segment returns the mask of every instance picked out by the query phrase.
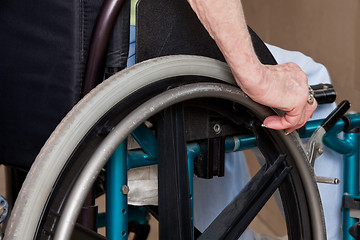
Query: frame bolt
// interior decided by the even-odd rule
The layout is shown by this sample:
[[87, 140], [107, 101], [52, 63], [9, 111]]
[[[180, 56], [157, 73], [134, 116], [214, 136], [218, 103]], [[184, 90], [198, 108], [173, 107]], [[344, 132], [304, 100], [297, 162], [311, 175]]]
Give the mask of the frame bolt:
[[121, 189], [122, 194], [127, 195], [129, 192], [129, 187], [127, 185], [123, 185]]
[[323, 148], [319, 148], [318, 150], [318, 154], [321, 154], [319, 155], [323, 154], [324, 151]]
[[216, 134], [219, 134], [222, 130], [220, 124], [216, 123], [215, 125], [214, 123], [213, 129]]

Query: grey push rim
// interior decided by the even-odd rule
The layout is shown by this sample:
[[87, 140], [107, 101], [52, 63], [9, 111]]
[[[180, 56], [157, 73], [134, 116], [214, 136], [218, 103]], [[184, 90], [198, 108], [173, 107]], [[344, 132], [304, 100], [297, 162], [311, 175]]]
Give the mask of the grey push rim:
[[240, 104], [255, 111], [255, 115], [263, 118], [271, 113], [268, 108], [264, 108], [248, 100], [247, 96], [237, 88], [228, 85], [207, 83], [196, 83], [183, 86], [167, 91], [155, 97], [143, 104], [132, 112], [120, 122], [99, 146], [84, 169], [72, 191], [61, 218], [56, 232], [55, 239], [69, 239], [82, 205], [77, 203], [82, 203], [86, 197], [86, 193], [90, 190], [98, 174], [107, 161], [115, 150], [126, 137], [142, 123], [155, 114], [177, 103], [192, 99], [205, 97], [226, 99]]
[[[112, 99], [110, 101], [105, 97], [109, 94], [125, 96], [124, 92], [117, 93], [121, 86], [128, 95], [137, 89], [145, 86], [151, 82], [155, 82], [161, 79], [175, 76], [190, 75], [197, 75], [214, 78], [230, 83], [234, 83], [230, 70], [225, 64], [215, 60], [202, 57], [188, 56], [169, 56], [144, 62], [117, 75], [106, 81], [88, 95], [71, 111], [49, 139], [37, 159], [30, 172], [30, 176], [25, 183], [16, 204], [10, 223], [6, 233], [7, 239], [25, 239], [26, 236], [31, 240], [37, 227], [31, 226], [31, 222], [37, 222], [42, 211], [42, 207], [57, 176], [57, 172], [61, 171], [64, 162], [51, 161], [47, 160], [50, 157], [56, 158], [57, 153], [54, 149], [68, 140], [69, 136], [82, 127], [81, 123], [88, 121], [88, 125], [93, 125], [97, 118], [89, 120], [93, 111], [98, 111], [96, 114], [100, 116], [116, 103], [120, 99]], [[312, 177], [312, 173], [305, 161], [304, 155], [300, 154], [299, 159], [296, 163], [298, 167], [305, 186], [306, 196], [309, 201], [309, 206], [315, 239], [325, 239], [324, 235], [321, 205], [319, 205], [318, 194], [316, 186]], [[296, 135], [288, 135], [289, 149], [294, 148], [297, 152], [300, 145], [292, 143], [295, 142], [299, 143]], [[47, 183], [41, 182], [37, 179], [38, 174], [43, 174], [50, 169], [56, 169], [51, 171], [55, 176], [47, 176], [49, 181]], [[40, 193], [34, 193], [33, 185], [43, 184]], [[106, 105], [97, 106], [96, 103], [105, 100]], [[129, 83], [132, 78], [137, 78], [137, 84]], [[79, 139], [72, 140], [70, 137], [71, 143], [66, 144], [76, 144]], [[33, 196], [39, 194], [43, 197], [39, 197]], [[27, 230], [18, 230], [23, 227]], [[250, 101], [244, 94], [242, 95], [249, 101]], [[254, 104], [253, 108], [260, 105]], [[67, 158], [65, 155], [61, 158]], [[91, 107], [95, 105], [94, 109]]]

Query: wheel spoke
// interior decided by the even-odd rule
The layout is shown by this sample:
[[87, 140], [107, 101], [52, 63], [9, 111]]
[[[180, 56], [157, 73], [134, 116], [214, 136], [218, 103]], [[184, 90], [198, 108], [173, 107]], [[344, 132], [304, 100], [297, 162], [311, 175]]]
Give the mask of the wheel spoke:
[[161, 115], [161, 119], [158, 123], [158, 145], [160, 150], [158, 159], [159, 193], [159, 239], [171, 239], [175, 240], [186, 239], [192, 239], [189, 185], [188, 170], [186, 152], [186, 145], [184, 131], [183, 107], [179, 104], [165, 110]]
[[285, 155], [280, 155], [273, 164], [268, 167], [265, 164], [239, 194], [219, 215], [210, 225], [201, 236], [199, 239], [234, 239], [238, 238], [265, 204], [291, 171], [291, 167], [286, 167], [283, 163], [286, 157]]
[[87, 228], [86, 228], [79, 224], [76, 224], [73, 232], [71, 236], [71, 239], [76, 240], [74, 239], [79, 239], [96, 240], [104, 240], [109, 239], [105, 237]]

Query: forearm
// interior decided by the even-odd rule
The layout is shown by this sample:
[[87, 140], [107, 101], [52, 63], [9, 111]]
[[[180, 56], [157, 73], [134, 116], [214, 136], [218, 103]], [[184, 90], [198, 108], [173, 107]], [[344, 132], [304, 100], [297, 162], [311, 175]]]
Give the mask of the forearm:
[[252, 87], [261, 85], [263, 71], [263, 67], [255, 54], [247, 28], [240, 0], [188, 0], [191, 6], [196, 13], [198, 17], [211, 36], [216, 42], [233, 72], [239, 86], [246, 92], [251, 95], [251, 91]]
[[279, 65], [270, 66], [261, 64], [256, 55], [253, 48], [250, 36], [248, 32], [241, 3], [240, 0], [188, 0], [191, 6], [204, 26], [215, 41], [223, 54], [232, 71], [237, 83], [246, 94], [255, 101], [261, 104], [283, 110], [285, 114], [281, 116], [270, 116], [265, 119], [263, 123], [267, 127], [275, 129], [284, 129], [288, 133], [304, 125], [316, 108], [317, 104], [309, 103], [307, 101], [309, 93], [307, 78], [304, 72], [295, 64], [290, 63]]

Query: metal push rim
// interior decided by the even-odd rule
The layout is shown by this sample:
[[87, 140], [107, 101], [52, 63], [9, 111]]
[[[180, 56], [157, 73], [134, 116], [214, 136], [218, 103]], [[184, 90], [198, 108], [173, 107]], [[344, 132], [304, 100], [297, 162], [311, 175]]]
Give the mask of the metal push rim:
[[[131, 68], [118, 75], [112, 77], [112, 80], [104, 82], [100, 87], [95, 89], [78, 104], [68, 115], [48, 141], [48, 144], [44, 147], [32, 169], [29, 175], [34, 175], [43, 168], [50, 168], [44, 165], [42, 159], [49, 157], [49, 154], [54, 156], [52, 149], [54, 146], [59, 144], [58, 139], [77, 128], [81, 125], [77, 120], [77, 114], [91, 111], [89, 105], [104, 99], [107, 94], [111, 94], [116, 84], [124, 86], [125, 80], [129, 80], [136, 75], [141, 75], [140, 79], [148, 77], [145, 73], [152, 69], [150, 76], [154, 81], [164, 78], [182, 75], [199, 75], [222, 80], [222, 81], [234, 83], [230, 69], [224, 64], [215, 60], [202, 57], [186, 56], [171, 56], [147, 61]], [[317, 223], [314, 227], [314, 232], [319, 236], [315, 239], [324, 239], [321, 206], [319, 206], [317, 198], [318, 195], [316, 187], [312, 181], [312, 174], [301, 155], [302, 160], [296, 162], [303, 179], [311, 213], [312, 222]], [[15, 213], [19, 212], [19, 206], [32, 204], [27, 201], [29, 190], [36, 181], [36, 177], [31, 177], [26, 183], [15, 208]], [[134, 91], [139, 87], [147, 85], [149, 80], [141, 80], [136, 86], [132, 86], [132, 91]], [[286, 139], [297, 139], [296, 135], [289, 135]], [[12, 220], [21, 218], [21, 213], [12, 217]], [[111, 107], [102, 105], [103, 112], [105, 112]], [[299, 148], [290, 143], [289, 148]], [[7, 235], [11, 236], [11, 227], [9, 231]], [[32, 202], [34, 204], [34, 196], [31, 196]], [[154, 66], [159, 68], [157, 68], [154, 75]], [[170, 71], [176, 69], [172, 73], [168, 73], [170, 68]], [[115, 90], [113, 94], [118, 94]], [[46, 164], [49, 165], [49, 160]], [[114, 103], [110, 103], [112, 106]], [[45, 201], [43, 198], [41, 201]], [[49, 181], [54, 182], [55, 180]]]

